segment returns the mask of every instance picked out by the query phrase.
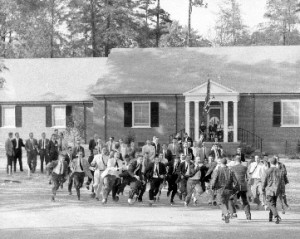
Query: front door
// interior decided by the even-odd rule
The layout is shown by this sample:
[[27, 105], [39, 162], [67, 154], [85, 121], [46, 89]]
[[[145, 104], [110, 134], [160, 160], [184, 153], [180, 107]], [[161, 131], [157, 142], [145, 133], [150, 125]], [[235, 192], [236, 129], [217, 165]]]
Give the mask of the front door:
[[221, 119], [221, 108], [211, 108], [209, 112], [209, 124], [215, 125], [216, 124], [218, 125]]

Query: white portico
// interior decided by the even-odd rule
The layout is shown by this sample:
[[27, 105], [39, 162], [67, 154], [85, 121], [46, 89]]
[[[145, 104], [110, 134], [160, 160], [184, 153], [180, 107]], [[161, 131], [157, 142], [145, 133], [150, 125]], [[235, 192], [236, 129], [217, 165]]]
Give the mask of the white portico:
[[[210, 111], [207, 115], [207, 126], [211, 120], [216, 120], [210, 117], [214, 112], [219, 109], [219, 115], [215, 117], [218, 122], [222, 122], [223, 140], [225, 143], [228, 142], [228, 138], [229, 128], [233, 133], [233, 142], [238, 142], [238, 111], [239, 93], [231, 89], [213, 81], [210, 81], [210, 94], [211, 104]], [[183, 94], [185, 98], [185, 130], [190, 136], [192, 127], [194, 131], [194, 138], [195, 140], [199, 139], [200, 120], [200, 116], [202, 113], [199, 106], [204, 104], [207, 93], [207, 82]], [[232, 123], [231, 121], [232, 126], [229, 126], [229, 103], [232, 108]], [[192, 102], [194, 105], [194, 116], [191, 115], [190, 107]], [[191, 117], [194, 117], [194, 125], [191, 126]]]

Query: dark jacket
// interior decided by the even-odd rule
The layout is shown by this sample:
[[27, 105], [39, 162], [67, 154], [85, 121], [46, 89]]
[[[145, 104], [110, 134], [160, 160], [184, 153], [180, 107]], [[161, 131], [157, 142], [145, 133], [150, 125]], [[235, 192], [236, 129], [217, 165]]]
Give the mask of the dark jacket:
[[38, 153], [37, 149], [38, 147], [37, 140], [35, 139], [32, 140], [32, 144], [29, 138], [27, 141], [26, 139], [25, 148], [27, 152], [28, 153], [32, 154], [36, 154]]
[[160, 151], [161, 151], [161, 147], [160, 143], [157, 144], [157, 148], [154, 142], [151, 142], [151, 145], [154, 146], [155, 150], [155, 155], [159, 155]]
[[[52, 174], [52, 173], [54, 169], [58, 164], [58, 160], [56, 160], [51, 162], [46, 166], [46, 170], [50, 173], [48, 174]], [[66, 179], [66, 178], [68, 174], [68, 166], [67, 162], [64, 162], [63, 165], [64, 169], [63, 167], [63, 175], [65, 179]]]
[[171, 150], [167, 149], [165, 152], [165, 154], [163, 151], [163, 150], [162, 148], [161, 153], [163, 153], [164, 155], [162, 156], [168, 160], [169, 163], [172, 159], [172, 154]]
[[92, 155], [93, 155], [93, 151], [97, 145], [97, 141], [96, 143], [95, 139], [91, 139], [89, 142], [89, 149]]
[[81, 151], [83, 154], [83, 159], [85, 156], [85, 152], [83, 147], [81, 145], [78, 150], [78, 146], [77, 146], [73, 148], [73, 154], [72, 152], [73, 158], [76, 157], [77, 153]]
[[133, 160], [133, 161], [129, 163], [128, 169], [127, 171], [129, 176], [133, 177], [138, 176], [139, 176], [139, 177], [141, 181], [144, 177], [143, 178], [142, 167], [142, 162], [139, 166], [136, 160]]
[[232, 167], [231, 170], [234, 174], [238, 182], [239, 186], [239, 191], [243, 191], [246, 192], [247, 190], [247, 167], [242, 165], [243, 164], [239, 164], [237, 165]]
[[[150, 164], [147, 168], [145, 172], [146, 179], [147, 177], [149, 180], [153, 179], [154, 169], [154, 163], [150, 163]], [[158, 176], [160, 177], [162, 175], [164, 176], [166, 173], [166, 168], [164, 164], [160, 162], [159, 163], [159, 167]]]
[[17, 144], [17, 140], [15, 137], [12, 141], [13, 147], [13, 151], [14, 149], [15, 154], [18, 153], [22, 153], [22, 147], [26, 147], [25, 146], [22, 139], [20, 137], [18, 140], [18, 148], [16, 148]]
[[49, 155], [57, 155], [58, 153], [58, 145], [57, 141], [53, 142], [51, 139], [48, 144], [47, 151]]
[[213, 177], [211, 181], [211, 186], [213, 190], [225, 189], [230, 190], [234, 190], [236, 186], [238, 189], [238, 182], [236, 178], [234, 173], [226, 166], [227, 167], [220, 167], [213, 175]]
[[[43, 140], [42, 142], [43, 139], [40, 139], [38, 143], [38, 149], [41, 150], [43, 146], [42, 144]], [[45, 141], [45, 149], [47, 150], [49, 142], [49, 139], [46, 138]]]
[[275, 167], [271, 167], [266, 171], [266, 175], [263, 180], [262, 185], [262, 191], [266, 193], [266, 196], [278, 196], [281, 192], [281, 187], [282, 177], [281, 173], [279, 169]]
[[188, 176], [186, 175], [187, 171], [186, 163], [185, 161], [181, 163], [179, 168], [179, 172], [180, 176], [183, 176], [187, 179], [191, 174], [191, 169], [192, 169], [194, 165], [191, 161], [190, 164], [190, 175]]

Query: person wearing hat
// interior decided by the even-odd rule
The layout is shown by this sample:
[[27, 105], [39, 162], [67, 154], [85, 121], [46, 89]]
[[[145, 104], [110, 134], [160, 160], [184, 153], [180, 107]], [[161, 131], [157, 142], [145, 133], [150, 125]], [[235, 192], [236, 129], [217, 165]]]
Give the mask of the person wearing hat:
[[239, 185], [239, 189], [237, 194], [237, 198], [241, 198], [244, 209], [246, 216], [247, 220], [251, 220], [250, 206], [247, 197], [247, 167], [243, 165], [242, 164], [242, 159], [238, 154], [235, 158], [236, 165], [231, 168], [231, 170], [234, 174], [237, 180]]
[[213, 177], [211, 183], [212, 190], [216, 190], [217, 194], [217, 200], [220, 207], [222, 211], [222, 219], [226, 222], [224, 223], [229, 223], [230, 216], [234, 214], [235, 214], [235, 209], [233, 204], [233, 200], [229, 200], [233, 194], [234, 188], [238, 187], [238, 182], [236, 178], [234, 173], [226, 166], [227, 162], [226, 158], [221, 158], [220, 161], [221, 165], [220, 165], [219, 169], [214, 172]]
[[67, 180], [68, 172], [68, 165], [66, 161], [65, 160], [65, 155], [61, 154], [60, 153], [58, 160], [53, 161], [49, 163], [46, 167], [46, 168], [48, 172], [50, 176], [51, 174], [51, 181], [53, 182], [52, 193], [53, 194], [51, 198], [52, 201], [55, 201], [56, 193], [60, 185], [62, 188], [63, 183]]
[[281, 170], [276, 167], [277, 161], [277, 159], [278, 158], [274, 157], [270, 159], [270, 167], [267, 171], [263, 181], [262, 184], [262, 191], [265, 193], [266, 197], [266, 201], [270, 209], [269, 214], [269, 222], [273, 222], [273, 217], [277, 220], [274, 222], [278, 225], [281, 220], [281, 218], [279, 215], [276, 206], [277, 199], [281, 192], [281, 189], [282, 175], [280, 171]]

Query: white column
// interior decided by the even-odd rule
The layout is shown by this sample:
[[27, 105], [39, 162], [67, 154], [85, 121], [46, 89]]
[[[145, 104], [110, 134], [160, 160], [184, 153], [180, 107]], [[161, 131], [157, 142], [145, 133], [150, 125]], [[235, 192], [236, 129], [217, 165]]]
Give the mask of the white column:
[[190, 135], [190, 103], [191, 102], [187, 101], [185, 103], [185, 130], [188, 135]]
[[228, 101], [224, 101], [223, 105], [224, 111], [224, 142], [228, 142]]
[[196, 101], [194, 102], [195, 106], [195, 111], [194, 109], [195, 115], [195, 124], [194, 135], [195, 139], [193, 140], [198, 141], [199, 139], [199, 124], [200, 126], [199, 121], [199, 101]]
[[238, 102], [233, 102], [233, 142], [238, 142]]

